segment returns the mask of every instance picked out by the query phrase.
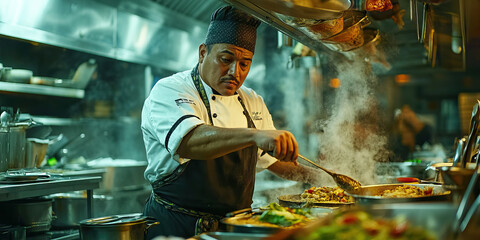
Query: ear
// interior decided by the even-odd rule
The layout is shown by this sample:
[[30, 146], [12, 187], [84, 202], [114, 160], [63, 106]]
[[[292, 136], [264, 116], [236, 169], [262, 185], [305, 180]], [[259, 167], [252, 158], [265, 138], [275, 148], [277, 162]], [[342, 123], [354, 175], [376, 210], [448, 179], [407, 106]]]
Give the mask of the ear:
[[203, 42], [199, 47], [199, 63], [203, 63], [203, 61], [206, 56], [208, 52], [208, 50], [205, 44]]

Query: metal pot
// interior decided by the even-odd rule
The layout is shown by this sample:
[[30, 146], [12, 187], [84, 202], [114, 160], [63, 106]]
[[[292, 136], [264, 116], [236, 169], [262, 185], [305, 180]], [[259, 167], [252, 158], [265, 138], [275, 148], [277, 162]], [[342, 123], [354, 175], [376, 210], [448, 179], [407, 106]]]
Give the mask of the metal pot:
[[26, 199], [3, 202], [0, 202], [0, 209], [2, 209], [2, 214], [0, 214], [0, 222], [3, 223], [8, 224], [25, 226], [27, 228], [27, 232], [42, 232], [47, 231], [51, 228], [52, 214], [52, 199], [45, 199], [35, 198], [33, 199]]
[[[53, 209], [56, 218], [52, 222], [52, 226], [58, 228], [64, 228], [79, 227], [79, 222], [88, 218], [87, 213], [87, 198], [83, 194], [71, 193], [61, 193], [55, 194], [49, 196], [54, 199], [53, 205]], [[102, 195], [93, 195], [93, 201], [94, 213], [100, 213], [102, 208], [106, 208], [106, 197]], [[102, 215], [95, 214], [93, 217]]]
[[125, 240], [134, 239], [139, 240], [144, 239], [149, 228], [160, 223], [155, 221], [149, 217], [143, 216], [139, 213], [109, 216], [97, 218], [87, 219], [80, 222], [80, 239], [100, 239]]

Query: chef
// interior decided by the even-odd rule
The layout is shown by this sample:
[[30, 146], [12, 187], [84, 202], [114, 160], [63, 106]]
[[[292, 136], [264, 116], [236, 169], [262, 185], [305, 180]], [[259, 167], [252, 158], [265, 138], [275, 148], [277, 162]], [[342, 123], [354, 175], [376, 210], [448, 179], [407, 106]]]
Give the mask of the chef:
[[[311, 182], [313, 169], [297, 164], [298, 146], [296, 139], [290, 132], [275, 129], [271, 116], [262, 98], [254, 91], [242, 85], [250, 69], [255, 48], [256, 30], [260, 23], [258, 20], [235, 8], [228, 6], [217, 9], [212, 15], [205, 41], [198, 48], [198, 63], [193, 69], [178, 73], [160, 80], [156, 83], [144, 104], [141, 124], [148, 162], [145, 177], [152, 185], [153, 191], [145, 206], [144, 215], [155, 217], [161, 223], [149, 229], [147, 239], [160, 235], [169, 236], [190, 237], [203, 232], [217, 230], [218, 222], [228, 212], [251, 207], [256, 170], [267, 169], [282, 177], [303, 182]], [[261, 155], [263, 151], [272, 152], [273, 157], [267, 154]]]

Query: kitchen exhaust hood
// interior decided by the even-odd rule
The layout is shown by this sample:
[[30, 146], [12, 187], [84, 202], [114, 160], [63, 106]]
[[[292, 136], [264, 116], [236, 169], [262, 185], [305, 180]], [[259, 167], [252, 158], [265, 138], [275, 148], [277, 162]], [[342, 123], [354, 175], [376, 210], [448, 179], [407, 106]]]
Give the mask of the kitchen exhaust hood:
[[[378, 51], [374, 48], [380, 43], [389, 44], [388, 49], [393, 50], [386, 54], [393, 67], [389, 72], [393, 74], [401, 72], [415, 71], [428, 72], [441, 70], [452, 71], [467, 71], [467, 66], [470, 70], [477, 71], [479, 54], [478, 46], [480, 41], [478, 24], [480, 17], [474, 13], [473, 9], [478, 9], [479, 1], [457, 0], [390, 0], [394, 8], [385, 12], [375, 11], [365, 11], [365, 0], [231, 0], [222, 0], [227, 3], [235, 6], [253, 15], [279, 31], [305, 45], [322, 55], [326, 55], [334, 58], [352, 60], [352, 55], [365, 54], [373, 54], [372, 58], [388, 67], [389, 63], [385, 62], [384, 52]], [[353, 39], [355, 26], [359, 28], [362, 34], [361, 39]], [[343, 19], [343, 29], [335, 32], [334, 27], [339, 25], [335, 20]], [[386, 39], [394, 41], [386, 43]]]

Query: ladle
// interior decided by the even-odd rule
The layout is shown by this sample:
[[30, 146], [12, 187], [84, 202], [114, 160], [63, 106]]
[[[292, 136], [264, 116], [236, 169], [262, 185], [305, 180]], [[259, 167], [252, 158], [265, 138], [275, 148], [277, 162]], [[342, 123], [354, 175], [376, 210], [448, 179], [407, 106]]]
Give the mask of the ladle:
[[[298, 154], [298, 158], [299, 157], [324, 171], [330, 175], [331, 175], [334, 180], [339, 187], [348, 192], [352, 191], [356, 188], [361, 186], [361, 183], [354, 179], [346, 175], [336, 173], [324, 168], [312, 161], [300, 154]], [[262, 156], [266, 153], [271, 154], [269, 155], [274, 156], [272, 152], [267, 152], [263, 151], [261, 155]]]
[[354, 179], [346, 175], [336, 173], [326, 169], [305, 157], [300, 154], [298, 154], [299, 157], [324, 171], [330, 175], [331, 175], [334, 180], [339, 187], [348, 192], [353, 190], [357, 187], [361, 187], [361, 183]]

